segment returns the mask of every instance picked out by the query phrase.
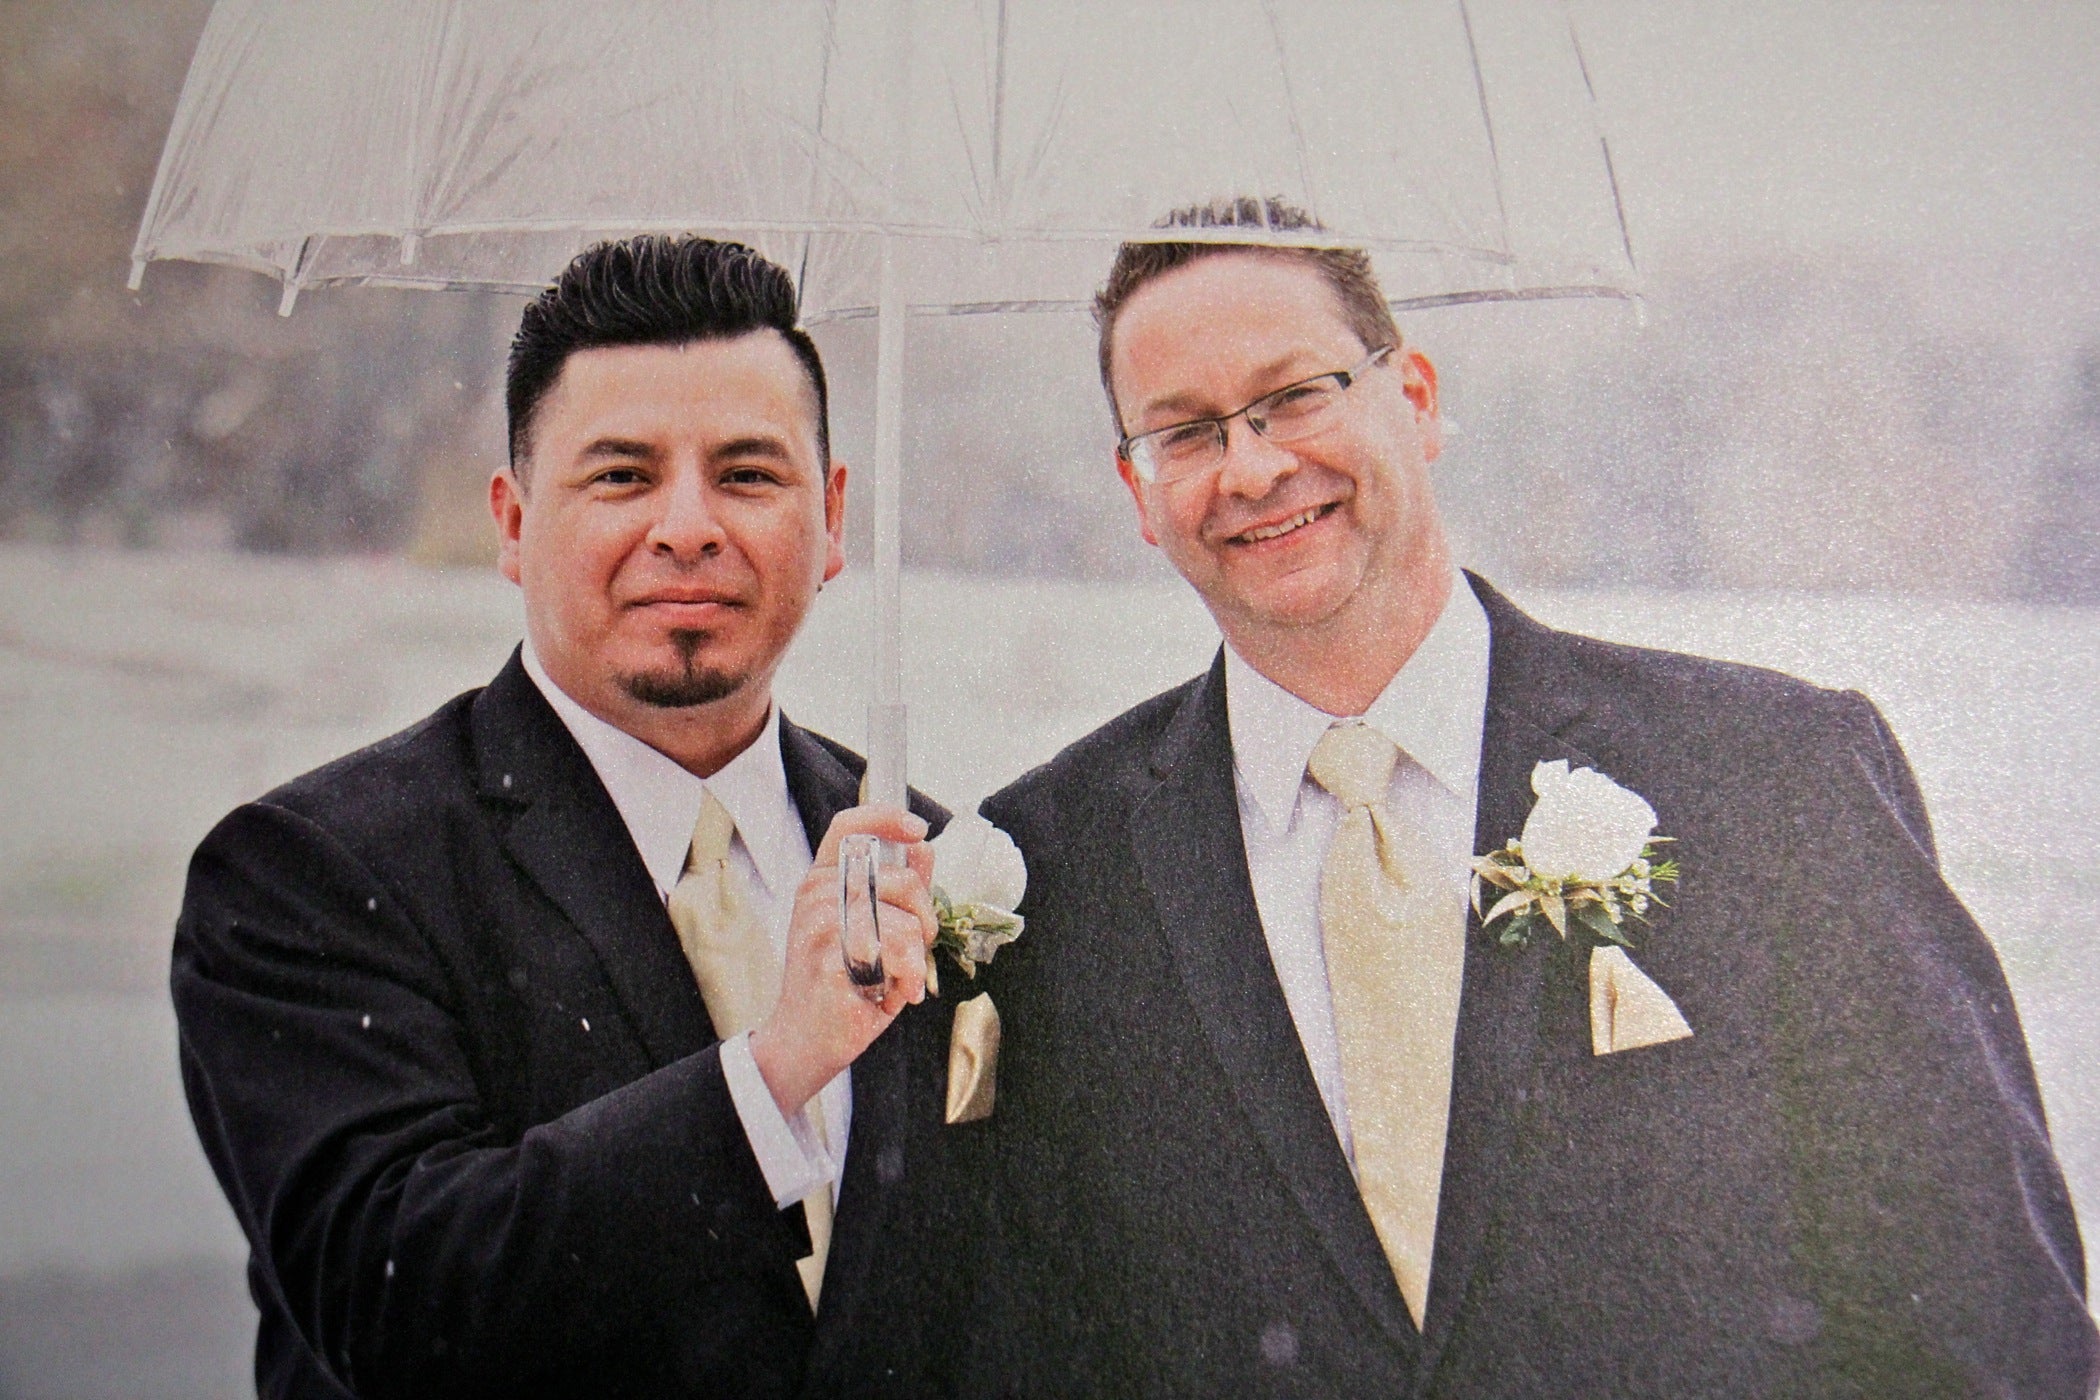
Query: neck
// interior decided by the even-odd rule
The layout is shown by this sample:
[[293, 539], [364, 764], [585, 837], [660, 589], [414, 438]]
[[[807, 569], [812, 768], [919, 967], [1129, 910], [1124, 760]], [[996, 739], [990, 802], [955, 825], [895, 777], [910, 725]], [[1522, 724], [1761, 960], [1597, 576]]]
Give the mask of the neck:
[[1221, 630], [1244, 661], [1281, 687], [1329, 715], [1352, 716], [1364, 714], [1420, 646], [1434, 626], [1451, 594], [1453, 570], [1447, 544], [1440, 534], [1430, 540], [1416, 561], [1386, 586], [1362, 588], [1342, 609], [1316, 623], [1288, 627], [1235, 625], [1220, 617]]
[[629, 699], [617, 715], [599, 716], [666, 755], [699, 778], [708, 778], [719, 772], [762, 735], [771, 708], [770, 686], [746, 686], [733, 695], [705, 705], [671, 708], [648, 706]]
[[571, 700], [598, 719], [661, 752], [697, 777], [708, 778], [719, 772], [762, 735], [772, 706], [770, 674], [750, 678], [731, 695], [702, 705], [667, 707], [643, 704], [610, 679], [596, 685], [581, 685], [548, 667], [545, 675]]

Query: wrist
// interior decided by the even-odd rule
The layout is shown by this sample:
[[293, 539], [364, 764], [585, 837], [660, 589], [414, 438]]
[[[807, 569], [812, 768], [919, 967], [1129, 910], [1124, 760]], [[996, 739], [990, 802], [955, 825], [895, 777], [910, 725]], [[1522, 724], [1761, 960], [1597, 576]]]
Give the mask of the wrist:
[[783, 1117], [792, 1119], [820, 1091], [829, 1078], [807, 1062], [808, 1056], [799, 1054], [774, 1022], [770, 1020], [752, 1031], [749, 1043], [752, 1059]]

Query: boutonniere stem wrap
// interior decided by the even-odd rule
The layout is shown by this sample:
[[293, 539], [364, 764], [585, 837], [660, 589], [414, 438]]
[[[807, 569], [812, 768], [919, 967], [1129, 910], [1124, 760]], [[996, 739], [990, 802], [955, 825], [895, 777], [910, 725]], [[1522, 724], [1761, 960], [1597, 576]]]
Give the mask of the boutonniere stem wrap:
[[[1010, 836], [979, 816], [956, 816], [931, 843], [935, 858], [935, 880], [930, 890], [939, 928], [934, 951], [945, 951], [969, 978], [975, 979], [978, 965], [990, 963], [999, 949], [1022, 935], [1026, 921], [1014, 911], [1025, 894], [1027, 878], [1026, 862]], [[928, 990], [939, 993], [935, 962], [928, 960]]]
[[1630, 948], [1627, 924], [1642, 921], [1650, 906], [1663, 904], [1655, 887], [1678, 880], [1676, 862], [1659, 858], [1657, 848], [1672, 838], [1655, 835], [1656, 815], [1646, 800], [1596, 771], [1555, 761], [1536, 764], [1530, 781], [1537, 800], [1519, 837], [1472, 862], [1471, 901], [1487, 932], [1505, 946], [1524, 944], [1544, 924], [1565, 940], [1572, 925], [1607, 943]]

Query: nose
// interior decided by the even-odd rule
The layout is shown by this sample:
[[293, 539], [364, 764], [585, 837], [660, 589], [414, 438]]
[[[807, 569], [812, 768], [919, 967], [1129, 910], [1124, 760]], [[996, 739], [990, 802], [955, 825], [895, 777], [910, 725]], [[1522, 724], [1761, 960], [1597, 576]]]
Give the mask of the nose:
[[652, 552], [687, 564], [718, 554], [726, 545], [726, 535], [714, 505], [705, 471], [696, 469], [675, 471], [658, 494], [659, 508], [649, 530], [648, 545]]
[[1244, 416], [1227, 421], [1224, 454], [1218, 469], [1217, 490], [1221, 493], [1257, 500], [1267, 496], [1279, 480], [1297, 470], [1300, 464], [1296, 456], [1253, 429]]

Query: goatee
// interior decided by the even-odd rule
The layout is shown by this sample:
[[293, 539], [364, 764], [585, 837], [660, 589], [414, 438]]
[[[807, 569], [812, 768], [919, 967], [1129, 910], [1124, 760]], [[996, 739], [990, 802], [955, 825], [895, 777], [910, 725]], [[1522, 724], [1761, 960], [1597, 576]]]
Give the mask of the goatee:
[[697, 664], [697, 652], [711, 637], [706, 631], [681, 630], [670, 633], [669, 640], [680, 654], [679, 664], [621, 677], [621, 684], [636, 701], [657, 708], [687, 708], [713, 703], [734, 693], [744, 684], [745, 676]]

